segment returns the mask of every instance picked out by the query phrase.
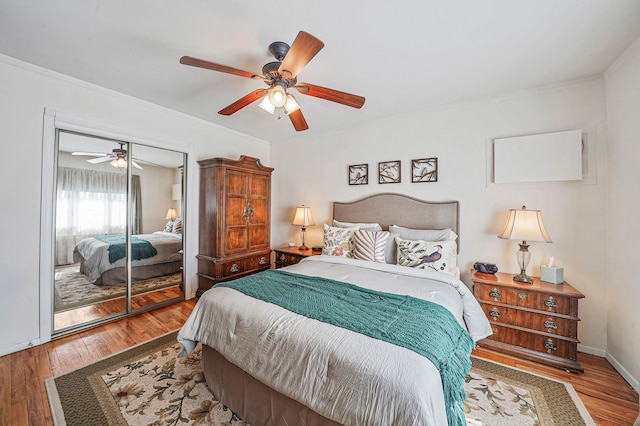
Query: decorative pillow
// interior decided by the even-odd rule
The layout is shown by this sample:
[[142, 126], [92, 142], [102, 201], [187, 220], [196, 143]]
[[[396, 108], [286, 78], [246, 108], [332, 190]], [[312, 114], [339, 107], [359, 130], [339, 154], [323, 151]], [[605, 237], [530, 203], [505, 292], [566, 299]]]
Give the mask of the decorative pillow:
[[176, 234], [182, 234], [182, 219], [177, 217], [173, 224], [171, 232], [175, 233]]
[[349, 228], [331, 227], [324, 223], [324, 238], [323, 255], [327, 255], [352, 258], [354, 257], [353, 252], [355, 244], [353, 235], [357, 228]]
[[382, 227], [377, 223], [360, 223], [340, 222], [336, 220], [333, 220], [333, 226], [343, 228], [353, 228], [362, 229], [373, 232], [382, 231]]
[[434, 270], [451, 274], [455, 274], [455, 269], [457, 262], [456, 254], [457, 248], [456, 244], [454, 240], [437, 241], [405, 240], [396, 236], [395, 238], [397, 245], [397, 265]]
[[164, 232], [172, 232], [173, 226], [173, 221], [169, 220], [171, 221], [168, 221], [166, 225], [165, 224]]
[[388, 231], [382, 231], [374, 232], [363, 230], [358, 230], [354, 232], [355, 249], [354, 252], [354, 258], [381, 263], [385, 263], [385, 250], [390, 234]]
[[[407, 228], [395, 225], [391, 225], [388, 230], [394, 235], [406, 240], [440, 241], [447, 240], [455, 240], [458, 236], [449, 228], [439, 230], [415, 229]], [[388, 241], [385, 258], [387, 263], [395, 263], [397, 259], [397, 247], [394, 236]]]

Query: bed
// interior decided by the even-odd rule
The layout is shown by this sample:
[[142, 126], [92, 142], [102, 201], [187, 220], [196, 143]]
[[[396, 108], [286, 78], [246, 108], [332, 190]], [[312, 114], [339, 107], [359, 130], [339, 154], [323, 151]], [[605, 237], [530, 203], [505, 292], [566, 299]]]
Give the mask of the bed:
[[[182, 267], [182, 235], [171, 232], [158, 231], [151, 234], [143, 234], [132, 236], [132, 264], [131, 273], [133, 281], [143, 280], [175, 273], [180, 271]], [[80, 272], [86, 275], [93, 284], [100, 285], [112, 285], [121, 284], [126, 281], [127, 270], [123, 235], [111, 236], [85, 238], [76, 245], [73, 252], [74, 262], [80, 262]], [[120, 254], [115, 256], [117, 247]]]
[[[205, 379], [213, 394], [248, 423], [255, 425], [424, 424], [460, 424], [461, 407], [453, 421], [450, 400], [443, 388], [462, 386], [464, 377], [457, 377], [458, 383], [451, 383], [442, 371], [444, 363], [436, 362], [412, 348], [393, 343], [386, 337], [380, 338], [299, 314], [295, 307], [290, 310], [233, 288], [234, 283], [244, 286], [244, 282], [239, 280], [215, 287], [204, 293], [177, 337], [185, 355], [194, 349], [197, 342], [202, 342]], [[313, 287], [319, 280], [376, 296], [385, 295], [419, 302], [446, 312], [448, 322], [442, 320], [444, 330], [456, 330], [454, 340], [474, 342], [491, 334], [490, 325], [470, 291], [454, 274], [344, 257], [323, 255], [308, 258], [296, 265], [247, 277], [256, 284], [267, 278], [274, 280], [255, 288], [271, 289], [282, 274], [302, 283], [311, 280]], [[352, 203], [334, 203], [333, 220], [354, 223], [379, 223], [383, 229], [395, 224], [414, 229], [450, 229], [459, 233], [458, 202], [432, 203], [396, 194], [381, 194]], [[411, 316], [400, 310], [393, 321], [406, 321]], [[413, 330], [418, 322], [411, 320], [408, 326], [401, 322], [400, 330]], [[372, 304], [371, 315], [383, 317], [382, 311], [375, 311]], [[340, 309], [326, 310], [331, 314], [344, 311]]]

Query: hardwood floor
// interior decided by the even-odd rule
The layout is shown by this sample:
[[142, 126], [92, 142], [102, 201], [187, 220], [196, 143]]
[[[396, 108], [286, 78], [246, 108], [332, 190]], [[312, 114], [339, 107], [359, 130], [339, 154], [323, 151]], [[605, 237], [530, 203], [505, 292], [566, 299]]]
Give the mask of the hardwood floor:
[[[183, 324], [197, 302], [193, 299], [123, 319], [57, 339], [51, 342], [8, 355], [0, 357], [0, 425], [52, 425], [52, 420], [44, 382], [46, 378], [67, 372], [178, 328]], [[584, 374], [575, 374], [497, 353], [486, 349], [476, 349], [474, 355], [555, 379], [570, 382], [575, 388], [597, 425], [614, 425], [619, 426], [632, 425], [638, 415], [638, 395], [603, 358], [580, 353], [579, 360], [585, 370]]]

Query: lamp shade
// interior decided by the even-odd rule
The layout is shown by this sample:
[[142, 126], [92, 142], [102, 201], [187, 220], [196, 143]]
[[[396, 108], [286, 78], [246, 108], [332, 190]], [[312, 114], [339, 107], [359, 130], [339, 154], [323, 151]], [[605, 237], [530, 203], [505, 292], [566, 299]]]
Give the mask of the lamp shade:
[[304, 226], [302, 227], [310, 226], [314, 225], [314, 221], [312, 216], [310, 207], [303, 206], [297, 207], [294, 218], [292, 222], [293, 225]]
[[165, 219], [170, 220], [175, 220], [177, 216], [177, 213], [175, 208], [169, 208], [166, 215]]
[[540, 210], [527, 210], [524, 205], [520, 210], [510, 208], [508, 217], [503, 230], [498, 236], [500, 238], [514, 240], [538, 242], [552, 242], [546, 230], [542, 219]]

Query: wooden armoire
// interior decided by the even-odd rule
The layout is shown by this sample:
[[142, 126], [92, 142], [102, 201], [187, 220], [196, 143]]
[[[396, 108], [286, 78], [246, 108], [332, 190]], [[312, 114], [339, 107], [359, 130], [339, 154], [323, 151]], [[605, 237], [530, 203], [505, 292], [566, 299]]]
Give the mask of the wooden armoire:
[[222, 158], [214, 158], [198, 161], [200, 168], [199, 248], [198, 261], [198, 283], [197, 298], [217, 283], [234, 279], [270, 268], [270, 213], [271, 175], [273, 168], [262, 165], [259, 159], [243, 155], [237, 160]]

